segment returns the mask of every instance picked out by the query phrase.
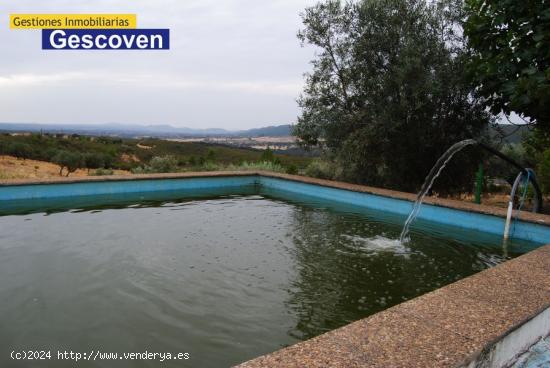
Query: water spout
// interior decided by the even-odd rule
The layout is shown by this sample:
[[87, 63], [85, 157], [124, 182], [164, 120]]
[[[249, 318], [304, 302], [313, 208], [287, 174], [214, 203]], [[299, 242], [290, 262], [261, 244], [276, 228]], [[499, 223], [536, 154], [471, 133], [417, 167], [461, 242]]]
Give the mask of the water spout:
[[[535, 172], [531, 169], [527, 168], [520, 172], [516, 178], [512, 187], [508, 204], [507, 217], [506, 217], [504, 233], [504, 241], [508, 241], [510, 234], [510, 228], [512, 216], [514, 208], [514, 200], [516, 196], [516, 193], [522, 180], [524, 181], [523, 193], [520, 199], [519, 206], [518, 204], [516, 219], [519, 217], [519, 212], [520, 212], [525, 201], [527, 192], [527, 188], [529, 184], [533, 184], [533, 188], [534, 187], [538, 186], [537, 182], [535, 178]], [[537, 212], [540, 208], [541, 205], [538, 194], [533, 197], [534, 202], [533, 207], [533, 212]]]
[[441, 174], [442, 171], [454, 155], [465, 147], [471, 145], [477, 144], [478, 142], [472, 139], [466, 139], [453, 145], [439, 158], [428, 174], [417, 196], [417, 198], [401, 232], [400, 239], [401, 243], [407, 243], [409, 239], [409, 229], [411, 224], [416, 218], [420, 210], [421, 205], [427, 193], [428, 193], [437, 177]]
[[520, 169], [520, 174], [517, 179], [511, 194], [511, 203], [508, 210], [509, 214], [504, 235], [505, 240], [507, 239], [509, 230], [511, 214], [513, 207], [513, 198], [515, 194], [516, 188], [521, 178], [526, 175], [526, 185], [532, 183], [535, 192], [533, 208], [533, 212], [537, 213], [542, 210], [542, 194], [534, 172], [532, 169], [525, 168], [510, 158], [493, 148], [481, 142], [471, 139], [466, 139], [453, 145], [440, 157], [427, 175], [411, 211], [405, 223], [400, 236], [400, 243], [407, 243], [409, 239], [409, 229], [411, 224], [416, 218], [420, 210], [421, 205], [427, 193], [428, 193], [437, 177], [441, 174], [442, 171], [455, 154], [467, 146], [472, 145], [478, 145], [482, 148], [512, 165]]

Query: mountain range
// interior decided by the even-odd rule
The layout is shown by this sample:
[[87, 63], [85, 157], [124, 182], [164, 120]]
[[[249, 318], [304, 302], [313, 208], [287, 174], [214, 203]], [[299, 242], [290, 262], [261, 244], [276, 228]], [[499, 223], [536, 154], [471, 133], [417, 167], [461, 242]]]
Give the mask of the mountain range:
[[224, 136], [235, 137], [287, 136], [291, 134], [292, 125], [286, 124], [287, 125], [270, 126], [246, 130], [234, 131], [216, 128], [200, 129], [196, 129], [184, 127], [174, 127], [170, 125], [148, 125], [126, 124], [111, 123], [97, 124], [48, 124], [26, 123], [16, 123], [0, 122], [0, 131], [7, 132], [42, 132], [68, 134], [103, 135], [128, 137], [145, 136], [151, 136], [164, 138], [187, 137], [220, 137]]
[[[170, 125], [148, 125], [126, 124], [111, 123], [97, 124], [48, 124], [26, 123], [4, 123], [0, 122], [0, 132], [41, 132], [68, 134], [99, 135], [127, 137], [137, 137], [148, 136], [162, 138], [205, 137], [283, 137], [291, 135], [292, 125], [288, 124], [243, 130], [234, 131], [217, 128], [201, 129], [196, 129], [184, 127], [174, 127]], [[497, 124], [499, 125], [490, 127], [490, 133], [493, 138], [510, 143], [519, 143], [522, 139], [523, 135], [529, 134], [529, 126], [517, 126], [506, 124]]]

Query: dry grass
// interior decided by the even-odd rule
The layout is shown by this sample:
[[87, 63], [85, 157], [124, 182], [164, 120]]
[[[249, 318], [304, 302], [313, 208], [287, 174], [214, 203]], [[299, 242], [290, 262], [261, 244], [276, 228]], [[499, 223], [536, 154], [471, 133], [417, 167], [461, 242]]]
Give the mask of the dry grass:
[[[0, 180], [19, 179], [37, 179], [44, 178], [59, 177], [59, 166], [49, 162], [26, 159], [26, 160], [16, 158], [12, 156], [0, 156]], [[88, 176], [88, 171], [85, 169], [78, 169], [77, 171], [70, 174], [70, 177], [75, 177]], [[129, 172], [124, 170], [114, 170], [113, 174], [129, 174]]]
[[[508, 193], [483, 193], [481, 197], [481, 204], [498, 207], [504, 208], [508, 208], [508, 203], [510, 196]], [[542, 213], [550, 214], [550, 197], [543, 197], [543, 209]], [[463, 194], [452, 199], [455, 199], [470, 202], [474, 201], [474, 194]], [[527, 199], [522, 208], [522, 210], [531, 211], [533, 207], [533, 202], [531, 199]], [[517, 197], [514, 203], [517, 204], [518, 199]]]

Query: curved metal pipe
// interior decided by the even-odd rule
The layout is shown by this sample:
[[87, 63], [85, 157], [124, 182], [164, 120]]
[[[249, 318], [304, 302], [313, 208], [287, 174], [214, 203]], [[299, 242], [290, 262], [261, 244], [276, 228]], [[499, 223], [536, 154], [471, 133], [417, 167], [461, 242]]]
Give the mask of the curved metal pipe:
[[500, 158], [509, 163], [520, 170], [520, 172], [528, 177], [535, 190], [535, 199], [533, 208], [533, 212], [540, 213], [543, 206], [542, 193], [534, 172], [532, 169], [524, 167], [514, 160], [497, 150], [492, 147], [481, 142], [476, 143], [482, 148]]

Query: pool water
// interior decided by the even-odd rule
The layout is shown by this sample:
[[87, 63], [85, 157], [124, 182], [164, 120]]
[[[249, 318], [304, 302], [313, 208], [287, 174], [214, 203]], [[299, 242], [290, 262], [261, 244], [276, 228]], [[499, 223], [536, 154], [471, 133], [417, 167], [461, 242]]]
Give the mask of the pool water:
[[[328, 331], [465, 277], [516, 256], [537, 245], [519, 241], [503, 247], [499, 237], [419, 223], [413, 230], [410, 243], [404, 246], [397, 241], [404, 218], [320, 202], [290, 198], [283, 200], [256, 194], [228, 195], [183, 199], [148, 198], [104, 201], [102, 205], [92, 205], [97, 199], [79, 205], [42, 203], [40, 209], [6, 212], [0, 218], [0, 366], [17, 366], [8, 356], [12, 350], [26, 350], [128, 352], [187, 352], [190, 359], [159, 362], [150, 360], [84, 362], [83, 366], [150, 367], [218, 367], [229, 366]], [[51, 360], [37, 362], [40, 367], [74, 366], [74, 362]]]

